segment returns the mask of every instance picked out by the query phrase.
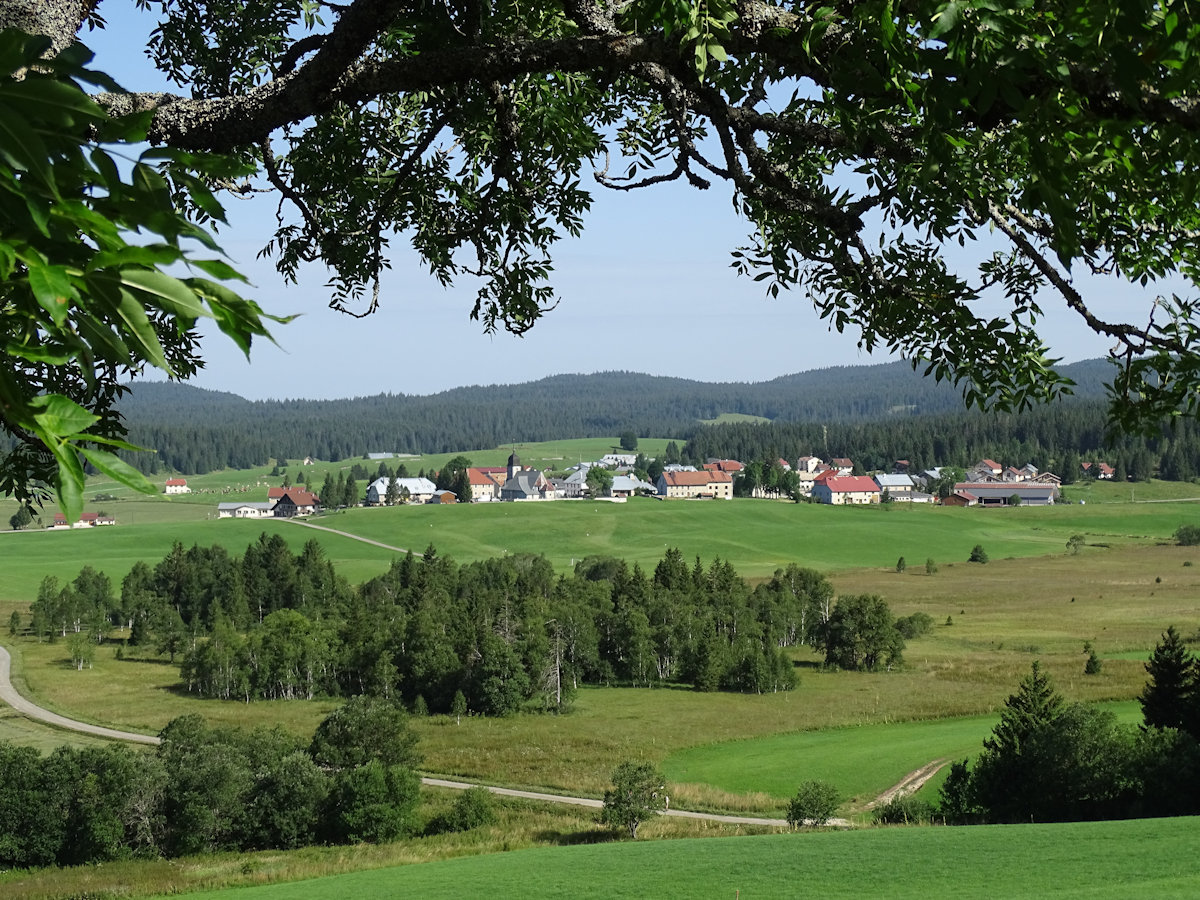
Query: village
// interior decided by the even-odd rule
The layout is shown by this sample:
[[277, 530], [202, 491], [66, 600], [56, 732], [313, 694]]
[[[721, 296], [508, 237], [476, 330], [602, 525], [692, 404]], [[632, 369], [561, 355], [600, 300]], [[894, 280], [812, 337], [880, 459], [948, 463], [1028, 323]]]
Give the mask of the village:
[[[771, 486], [752, 484], [747, 465], [734, 459], [711, 459], [699, 466], [665, 464], [652, 482], [635, 474], [636, 454], [615, 453], [570, 467], [562, 478], [523, 465], [514, 451], [505, 466], [468, 467], [469, 502], [540, 502], [587, 499], [623, 502], [636, 495], [666, 500], [730, 500], [736, 495], [769, 499], [804, 501], [828, 505], [864, 505], [897, 502], [967, 507], [1046, 506], [1060, 501], [1061, 478], [1028, 464], [1018, 468], [983, 459], [969, 469], [952, 471], [945, 467], [911, 472], [907, 460], [897, 460], [891, 471], [868, 475], [856, 474], [852, 459], [802, 456], [793, 463], [778, 459], [778, 468], [785, 475]], [[270, 486], [265, 500], [247, 500], [218, 503], [218, 518], [255, 518], [309, 516], [324, 509], [318, 495], [302, 486]], [[428, 476], [411, 477], [380, 477], [370, 482], [359, 505], [368, 507], [410, 504], [452, 504], [464, 501], [453, 490], [441, 489]], [[1111, 481], [1114, 469], [1104, 463], [1083, 463], [1084, 475]], [[166, 481], [164, 493], [188, 492], [186, 478], [173, 478]], [[604, 478], [588, 477], [593, 468], [605, 472]], [[947, 475], [962, 473], [962, 479], [947, 482]]]

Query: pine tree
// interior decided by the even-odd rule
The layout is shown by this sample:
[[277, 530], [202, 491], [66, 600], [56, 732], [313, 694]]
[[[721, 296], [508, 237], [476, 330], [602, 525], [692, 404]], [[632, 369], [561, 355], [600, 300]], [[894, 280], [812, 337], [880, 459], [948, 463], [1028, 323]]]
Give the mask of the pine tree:
[[1034, 661], [1030, 672], [1021, 682], [1016, 692], [1007, 699], [1000, 721], [987, 739], [972, 775], [972, 796], [993, 821], [1022, 821], [1028, 819], [1029, 810], [1037, 807], [1041, 797], [1048, 793], [1038, 743], [1063, 712], [1064, 702], [1038, 661]]
[[1200, 731], [1197, 710], [1200, 705], [1200, 662], [1191, 654], [1174, 626], [1170, 626], [1156, 647], [1145, 667], [1150, 679], [1138, 699], [1142, 708], [1145, 725], [1149, 728], [1177, 728], [1189, 731], [1194, 736]]

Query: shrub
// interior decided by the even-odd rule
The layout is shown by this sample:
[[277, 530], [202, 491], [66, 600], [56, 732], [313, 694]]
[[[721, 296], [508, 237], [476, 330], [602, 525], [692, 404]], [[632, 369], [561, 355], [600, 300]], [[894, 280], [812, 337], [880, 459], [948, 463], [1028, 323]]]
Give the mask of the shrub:
[[872, 815], [874, 824], [889, 825], [930, 824], [936, 815], [936, 807], [928, 801], [912, 795], [900, 795], [893, 798], [886, 804], [876, 808]]
[[838, 807], [839, 799], [836, 788], [827, 782], [814, 780], [805, 782], [800, 785], [795, 796], [790, 800], [786, 809], [786, 817], [790, 827], [795, 828], [807, 825], [817, 827], [824, 825], [832, 818]]
[[1184, 546], [1193, 546], [1200, 545], [1200, 526], [1194, 525], [1181, 525], [1176, 531], [1174, 536], [1178, 544]]
[[920, 611], [907, 616], [896, 619], [895, 627], [905, 639], [911, 639], [922, 636], [930, 632], [933, 626], [933, 618], [926, 613]]
[[968, 559], [969, 562], [984, 564], [988, 562], [989, 557], [982, 545], [978, 544], [973, 547]]
[[487, 788], [479, 786], [467, 789], [461, 792], [448, 812], [430, 823], [429, 831], [434, 833], [467, 831], [476, 828], [492, 824], [497, 820], [493, 804], [493, 795]]
[[1095, 675], [1100, 673], [1102, 669], [1102, 663], [1100, 659], [1097, 655], [1094, 650], [1089, 652], [1088, 658], [1085, 664], [1084, 675]]
[[899, 574], [903, 574], [905, 571], [907, 566], [905, 558], [906, 557], [900, 556], [896, 564], [896, 572]]

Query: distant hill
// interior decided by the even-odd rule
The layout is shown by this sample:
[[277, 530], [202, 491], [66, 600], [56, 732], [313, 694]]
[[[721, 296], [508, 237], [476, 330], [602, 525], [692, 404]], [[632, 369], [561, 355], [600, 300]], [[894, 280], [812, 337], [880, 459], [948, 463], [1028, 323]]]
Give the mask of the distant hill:
[[[376, 450], [415, 453], [433, 453], [519, 442], [616, 434], [628, 428], [639, 434], [689, 438], [701, 421], [729, 417], [761, 417], [775, 422], [852, 423], [935, 415], [962, 411], [961, 395], [953, 387], [924, 377], [904, 361], [877, 365], [828, 368], [793, 374], [758, 383], [713, 383], [627, 372], [558, 375], [523, 384], [462, 387], [430, 395], [385, 394], [341, 400], [250, 401], [230, 393], [209, 391], [177, 383], [137, 383], [119, 405], [134, 443], [156, 448], [165, 467], [187, 473], [264, 464], [271, 456], [345, 458]], [[1101, 398], [1109, 364], [1099, 359], [1064, 367], [1063, 372], [1077, 382], [1076, 396], [1083, 401]]]

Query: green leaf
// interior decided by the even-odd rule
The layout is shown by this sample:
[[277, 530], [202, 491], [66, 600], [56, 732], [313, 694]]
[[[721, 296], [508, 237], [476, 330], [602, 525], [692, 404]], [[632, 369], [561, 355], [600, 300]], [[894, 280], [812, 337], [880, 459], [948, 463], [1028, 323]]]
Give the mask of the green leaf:
[[84, 504], [83, 494], [86, 478], [74, 445], [68, 442], [58, 441], [47, 441], [47, 445], [55, 457], [58, 464], [56, 480], [56, 490], [59, 506], [68, 522], [74, 522], [80, 518]]
[[164, 244], [138, 246], [128, 245], [116, 250], [97, 253], [92, 257], [87, 266], [88, 272], [107, 268], [128, 270], [120, 273], [122, 277], [126, 274], [140, 270], [126, 268], [136, 266], [153, 267], [169, 265], [182, 259], [183, 255], [177, 247]]
[[78, 451], [94, 468], [121, 484], [144, 494], [156, 494], [157, 489], [145, 476], [111, 452], [79, 446]]
[[49, 163], [49, 152], [41, 138], [27, 123], [24, 116], [7, 105], [0, 105], [0, 157], [16, 169], [32, 173], [56, 196], [58, 195]]
[[224, 261], [215, 259], [192, 259], [187, 262], [192, 266], [215, 278], [225, 280], [235, 280], [245, 283], [249, 283], [246, 277]]
[[56, 326], [62, 326], [68, 317], [70, 301], [78, 299], [78, 294], [68, 275], [65, 267], [57, 265], [31, 265], [28, 270], [28, 279], [30, 287], [39, 305], [49, 313]]
[[117, 314], [124, 323], [129, 337], [135, 340], [141, 350], [140, 356], [156, 367], [173, 375], [173, 370], [166, 359], [164, 352], [143, 305], [134, 295], [126, 291], [122, 291], [120, 301], [117, 308]]
[[42, 411], [34, 413], [34, 418], [39, 428], [47, 434], [61, 439], [79, 434], [98, 421], [99, 417], [91, 413], [65, 396], [57, 394], [50, 394], [37, 397], [30, 401], [29, 406], [33, 409]]
[[180, 280], [155, 270], [125, 269], [119, 273], [120, 282], [145, 297], [148, 304], [165, 310], [175, 315], [193, 319], [206, 315], [203, 306], [193, 290]]
[[956, 1], [948, 4], [933, 17], [933, 26], [929, 33], [929, 39], [937, 39], [954, 28], [957, 23], [960, 6]]

